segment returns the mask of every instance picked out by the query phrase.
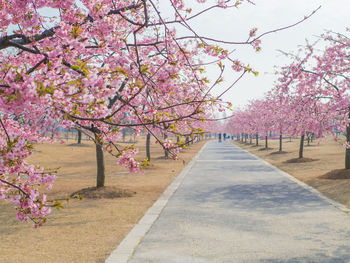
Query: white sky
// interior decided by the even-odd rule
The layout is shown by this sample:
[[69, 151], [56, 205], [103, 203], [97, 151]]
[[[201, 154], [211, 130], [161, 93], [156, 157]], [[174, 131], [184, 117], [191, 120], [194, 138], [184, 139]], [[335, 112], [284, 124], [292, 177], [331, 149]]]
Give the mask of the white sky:
[[[288, 61], [282, 54], [276, 50], [280, 49], [287, 52], [297, 52], [298, 46], [306, 44], [305, 39], [309, 39], [311, 43], [316, 40], [315, 36], [322, 34], [326, 29], [344, 33], [347, 26], [350, 20], [350, 0], [344, 0], [254, 0], [255, 5], [245, 4], [236, 9], [225, 10], [225, 15], [222, 10], [213, 12], [208, 16], [203, 17], [191, 23], [203, 35], [214, 37], [221, 39], [236, 41], [246, 40], [250, 29], [254, 27], [258, 28], [258, 34], [263, 32], [293, 24], [312, 12], [321, 5], [321, 9], [310, 18], [301, 24], [293, 28], [263, 37], [262, 42], [262, 52], [256, 53], [251, 46], [237, 46], [236, 52], [231, 57], [239, 58], [243, 62], [248, 63], [259, 72], [259, 76], [247, 75], [229, 92], [225, 95], [224, 100], [232, 102], [234, 106], [244, 105], [251, 99], [262, 97], [273, 85], [276, 78], [274, 74], [274, 65], [279, 66], [285, 65]], [[207, 68], [207, 72], [213, 80], [216, 75], [216, 71], [212, 68]], [[225, 77], [227, 83], [234, 78], [229, 69]]]

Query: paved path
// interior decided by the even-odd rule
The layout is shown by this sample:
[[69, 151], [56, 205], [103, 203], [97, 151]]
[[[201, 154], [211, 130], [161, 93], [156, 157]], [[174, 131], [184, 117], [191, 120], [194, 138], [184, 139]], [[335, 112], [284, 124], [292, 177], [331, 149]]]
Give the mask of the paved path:
[[178, 189], [169, 201], [159, 217], [136, 250], [129, 263], [214, 263], [277, 262], [350, 262], [350, 216], [331, 205], [316, 195], [291, 180], [280, 171], [268, 165], [256, 157], [227, 142], [219, 143], [212, 141], [207, 144]]

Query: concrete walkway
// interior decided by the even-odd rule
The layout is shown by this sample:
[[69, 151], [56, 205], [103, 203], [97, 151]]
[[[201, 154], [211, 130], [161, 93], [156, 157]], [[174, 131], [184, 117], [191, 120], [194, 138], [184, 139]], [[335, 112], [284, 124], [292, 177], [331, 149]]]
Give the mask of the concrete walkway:
[[332, 205], [324, 199], [291, 179], [284, 173], [229, 142], [219, 143], [211, 140], [204, 148], [185, 177], [182, 183], [165, 207], [160, 215], [134, 252], [128, 263], [194, 263], [275, 262], [350, 262], [350, 216]]

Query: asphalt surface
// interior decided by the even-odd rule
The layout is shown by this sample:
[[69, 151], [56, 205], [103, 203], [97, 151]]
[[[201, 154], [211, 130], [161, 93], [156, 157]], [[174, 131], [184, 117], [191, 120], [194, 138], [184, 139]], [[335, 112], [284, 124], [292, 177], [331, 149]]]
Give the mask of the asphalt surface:
[[128, 263], [197, 263], [268, 262], [272, 263], [283, 262], [305, 262], [326, 263], [350, 262], [350, 216], [331, 205], [321, 198], [285, 176], [282, 172], [227, 141], [220, 143], [211, 140], [206, 146], [160, 215], [135, 251]]

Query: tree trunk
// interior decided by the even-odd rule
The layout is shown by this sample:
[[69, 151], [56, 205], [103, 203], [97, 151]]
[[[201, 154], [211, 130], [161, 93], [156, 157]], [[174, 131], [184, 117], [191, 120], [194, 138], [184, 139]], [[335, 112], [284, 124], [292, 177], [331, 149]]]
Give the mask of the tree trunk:
[[259, 146], [259, 143], [258, 134], [256, 134], [256, 146]]
[[265, 136], [265, 149], [268, 149], [268, 136]]
[[310, 133], [308, 132], [306, 133], [307, 137], [307, 146], [310, 146]]
[[[168, 150], [164, 148], [164, 153], [165, 159], [168, 159], [170, 157], [168, 156], [169, 154]], [[165, 141], [168, 137], [167, 134], [164, 134], [164, 139]]]
[[150, 141], [151, 135], [148, 133], [146, 137], [146, 156], [148, 161], [151, 161], [150, 144]]
[[252, 135], [250, 135], [250, 146], [252, 143]]
[[126, 129], [123, 129], [122, 132], [122, 139], [124, 143], [125, 141], [126, 133]]
[[[345, 161], [345, 169], [350, 169], [350, 149], [348, 148], [346, 148]], [[347, 125], [346, 134], [346, 138], [348, 145], [350, 142], [350, 124]], [[350, 117], [350, 107], [349, 109], [349, 119]]]
[[300, 139], [299, 155], [299, 158], [303, 158], [303, 154], [304, 142], [305, 135], [303, 134]]
[[102, 143], [100, 142], [98, 134], [95, 133], [96, 147], [96, 152], [97, 170], [97, 187], [103, 187], [105, 184], [105, 174], [104, 157], [102, 147]]
[[78, 137], [77, 142], [79, 144], [81, 144], [82, 134], [81, 130], [79, 129], [77, 129], [78, 134], [77, 132]]
[[280, 133], [279, 140], [279, 152], [282, 152], [282, 133]]

